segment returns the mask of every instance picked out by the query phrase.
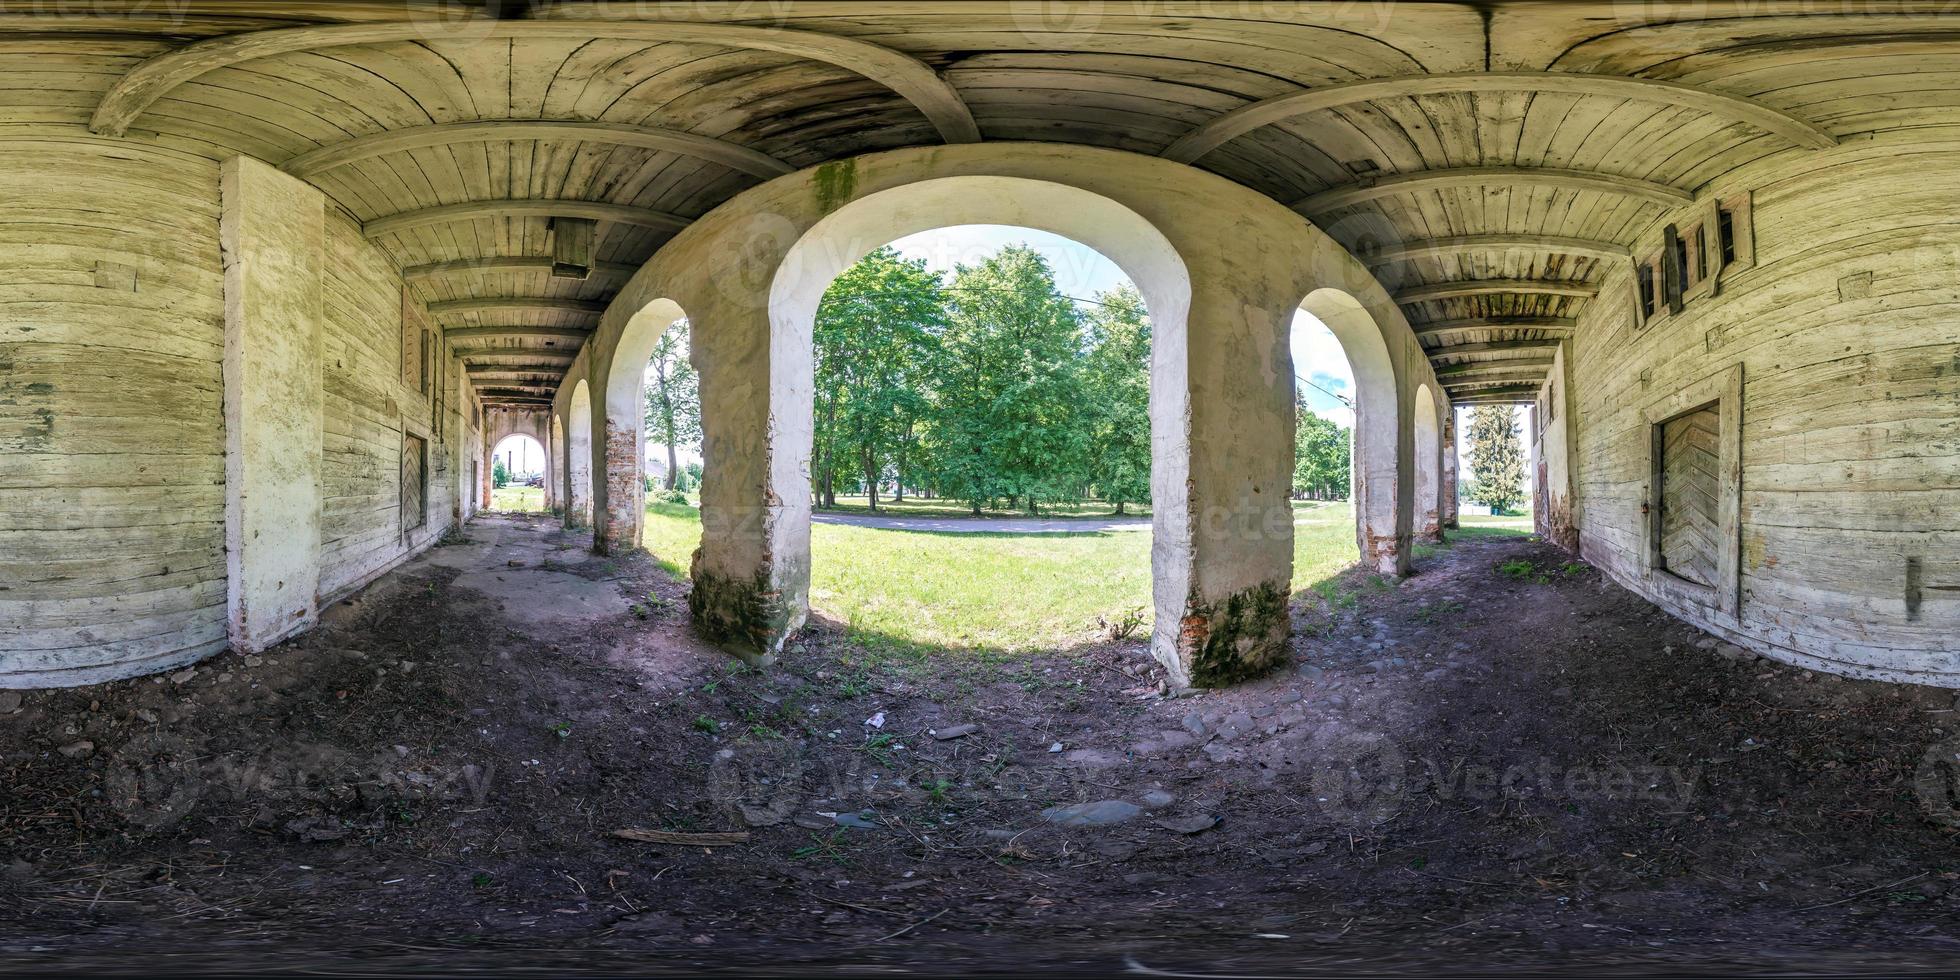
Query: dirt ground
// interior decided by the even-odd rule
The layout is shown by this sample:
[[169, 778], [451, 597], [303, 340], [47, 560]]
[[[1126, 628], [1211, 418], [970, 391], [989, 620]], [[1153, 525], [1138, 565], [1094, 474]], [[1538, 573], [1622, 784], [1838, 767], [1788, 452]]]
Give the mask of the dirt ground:
[[[174, 676], [0, 698], [0, 968], [378, 970], [439, 966], [500, 974], [601, 972], [1122, 971], [1193, 975], [1650, 968], [1938, 968], [1953, 961], [1960, 886], [1948, 768], [1957, 744], [1953, 692], [1848, 681], [1755, 660], [1667, 617], [1554, 548], [1524, 539], [1467, 539], [1430, 556], [1399, 586], [1354, 575], [1342, 599], [1297, 610], [1294, 664], [1274, 677], [1229, 691], [1166, 698], [1142, 642], [1114, 642], [1028, 659], [871, 663], [833, 623], [813, 625], [771, 669], [751, 670], [689, 637], [683, 590], [644, 559], [598, 560], [543, 518], [490, 516], [330, 614], [322, 628], [257, 658], [225, 655]], [[633, 840], [622, 829], [731, 837]]]

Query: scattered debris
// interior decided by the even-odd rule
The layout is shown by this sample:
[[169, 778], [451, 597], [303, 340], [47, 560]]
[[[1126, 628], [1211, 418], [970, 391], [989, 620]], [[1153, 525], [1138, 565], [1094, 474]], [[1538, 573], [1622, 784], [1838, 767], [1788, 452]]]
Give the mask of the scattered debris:
[[745, 831], [692, 833], [632, 828], [613, 830], [612, 836], [637, 842], [689, 846], [730, 846], [749, 842], [751, 834]]

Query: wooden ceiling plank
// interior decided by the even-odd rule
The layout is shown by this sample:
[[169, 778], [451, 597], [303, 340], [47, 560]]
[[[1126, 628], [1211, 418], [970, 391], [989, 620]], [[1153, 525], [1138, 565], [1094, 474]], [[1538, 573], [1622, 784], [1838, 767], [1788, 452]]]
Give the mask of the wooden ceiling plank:
[[857, 39], [777, 27], [661, 21], [553, 19], [499, 20], [483, 18], [453, 21], [421, 16], [405, 22], [297, 27], [230, 35], [202, 40], [145, 60], [117, 81], [96, 107], [89, 128], [99, 135], [122, 136], [145, 110], [176, 88], [212, 71], [257, 59], [352, 45], [437, 42], [445, 40], [615, 39], [712, 44], [741, 49], [763, 50], [836, 65], [883, 84], [916, 106], [948, 143], [979, 142], [979, 129], [958, 91], [929, 65], [902, 52]]
[[1466, 297], [1518, 293], [1587, 298], [1597, 295], [1599, 286], [1586, 283], [1520, 279], [1480, 279], [1420, 285], [1398, 291], [1395, 295], [1397, 302], [1402, 304]]
[[737, 143], [672, 129], [615, 123], [563, 120], [485, 120], [472, 122], [437, 124], [382, 131], [344, 142], [326, 145], [288, 160], [280, 169], [305, 180], [333, 168], [383, 155], [467, 143], [491, 143], [518, 140], [561, 141], [644, 148], [708, 161], [768, 180], [794, 171], [790, 164]]
[[553, 199], [506, 199], [433, 206], [380, 217], [363, 222], [363, 236], [372, 239], [424, 227], [489, 218], [584, 218], [605, 222], [643, 227], [675, 233], [689, 225], [690, 219], [672, 213], [611, 203]]
[[1414, 172], [1383, 177], [1368, 183], [1336, 188], [1312, 195], [1293, 204], [1294, 209], [1310, 216], [1390, 196], [1450, 188], [1495, 186], [1508, 187], [1553, 187], [1566, 190], [1625, 195], [1672, 208], [1693, 204], [1694, 194], [1662, 183], [1602, 173], [1567, 169], [1505, 166], [1489, 166]]
[[1522, 91], [1602, 97], [1687, 107], [1742, 122], [1784, 138], [1795, 145], [1818, 149], [1836, 146], [1836, 137], [1804, 119], [1754, 100], [1701, 87], [1647, 78], [1567, 72], [1460, 72], [1382, 78], [1333, 84], [1252, 102], [1206, 122], [1171, 145], [1162, 155], [1177, 162], [1192, 163], [1225, 143], [1261, 127], [1332, 108], [1364, 102], [1436, 94]]

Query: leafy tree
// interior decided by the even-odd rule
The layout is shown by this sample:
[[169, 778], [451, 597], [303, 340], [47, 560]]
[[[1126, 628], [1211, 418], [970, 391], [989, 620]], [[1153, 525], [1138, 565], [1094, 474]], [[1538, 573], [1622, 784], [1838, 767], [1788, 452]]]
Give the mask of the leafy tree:
[[493, 458], [493, 488], [501, 489], [508, 485], [510, 478], [510, 472], [503, 458]]
[[1089, 451], [1085, 475], [1103, 500], [1115, 504], [1116, 514], [1124, 514], [1126, 503], [1149, 501], [1151, 464], [1151, 429], [1149, 413], [1150, 330], [1143, 299], [1134, 287], [1126, 284], [1097, 296], [1097, 306], [1086, 315], [1088, 351], [1083, 381], [1088, 404]]
[[698, 449], [701, 434], [697, 375], [688, 360], [688, 321], [680, 319], [663, 333], [650, 358], [646, 378], [645, 417], [646, 431], [665, 445], [667, 454], [666, 489], [676, 490], [679, 471], [678, 447], [682, 445]]
[[1522, 501], [1525, 476], [1525, 461], [1512, 406], [1486, 405], [1473, 407], [1467, 434], [1470, 469], [1475, 481], [1474, 501], [1490, 506], [1494, 514], [1508, 512]]
[[877, 511], [879, 485], [889, 467], [895, 468], [901, 485], [915, 427], [926, 405], [925, 389], [932, 376], [939, 337], [946, 324], [947, 297], [943, 280], [921, 260], [907, 260], [889, 246], [876, 250], [840, 275], [829, 287], [819, 305], [815, 325], [815, 439], [812, 471], [823, 506], [833, 506], [840, 474], [852, 471], [864, 482], [871, 510]]
[[1296, 402], [1296, 453], [1293, 486], [1296, 495], [1318, 500], [1343, 499], [1350, 495], [1351, 463], [1351, 431], [1310, 411], [1303, 392]]
[[1004, 497], [1039, 515], [1041, 502], [1062, 499], [1079, 488], [1090, 435], [1082, 361], [1084, 346], [1082, 323], [1073, 303], [1059, 293], [1048, 264], [1030, 247], [1011, 246], [971, 267], [959, 267], [952, 286], [954, 305], [942, 346], [944, 361], [938, 373], [931, 438], [935, 477], [945, 495], [969, 502], [976, 515], [987, 502]]

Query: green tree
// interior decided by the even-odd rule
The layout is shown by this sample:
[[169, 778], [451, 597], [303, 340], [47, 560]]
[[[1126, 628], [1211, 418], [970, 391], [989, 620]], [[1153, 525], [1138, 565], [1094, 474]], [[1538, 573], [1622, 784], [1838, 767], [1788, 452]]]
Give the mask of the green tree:
[[679, 471], [678, 447], [684, 445], [698, 450], [700, 435], [700, 413], [697, 375], [688, 360], [689, 342], [687, 320], [679, 320], [667, 328], [656, 345], [646, 372], [645, 423], [648, 434], [665, 445], [667, 454], [666, 489], [676, 490]]
[[493, 458], [493, 488], [501, 489], [508, 485], [510, 478], [510, 472], [503, 458]]
[[1072, 302], [1058, 291], [1049, 265], [1029, 247], [1013, 245], [971, 267], [959, 267], [952, 286], [953, 308], [942, 346], [944, 359], [938, 370], [930, 438], [935, 480], [946, 495], [969, 503], [976, 515], [987, 502], [1004, 497], [1038, 515], [1042, 502], [1062, 499], [1081, 487], [1089, 433], [1082, 363], [1085, 348], [1081, 318]]
[[1126, 503], [1149, 501], [1151, 464], [1151, 429], [1149, 413], [1150, 328], [1142, 297], [1133, 286], [1126, 284], [1097, 296], [1097, 305], [1085, 315], [1089, 349], [1083, 379], [1088, 406], [1089, 450], [1085, 475], [1104, 501], [1115, 504], [1116, 514], [1124, 514]]
[[841, 274], [828, 288], [819, 306], [814, 327], [815, 365], [815, 432], [812, 474], [822, 506], [834, 506], [837, 485], [849, 471], [864, 482], [871, 510], [877, 511], [879, 486], [889, 467], [903, 484], [915, 427], [927, 404], [925, 390], [933, 371], [939, 335], [945, 328], [948, 304], [944, 281], [921, 260], [907, 260], [889, 246], [876, 250]]
[[1526, 466], [1513, 408], [1505, 405], [1487, 405], [1473, 407], [1467, 432], [1469, 464], [1475, 483], [1473, 501], [1489, 506], [1494, 513], [1509, 512], [1522, 501]]
[[1306, 395], [1302, 392], [1296, 402], [1296, 453], [1293, 486], [1295, 495], [1318, 500], [1344, 499], [1350, 495], [1351, 463], [1351, 431], [1315, 414], [1307, 406]]

